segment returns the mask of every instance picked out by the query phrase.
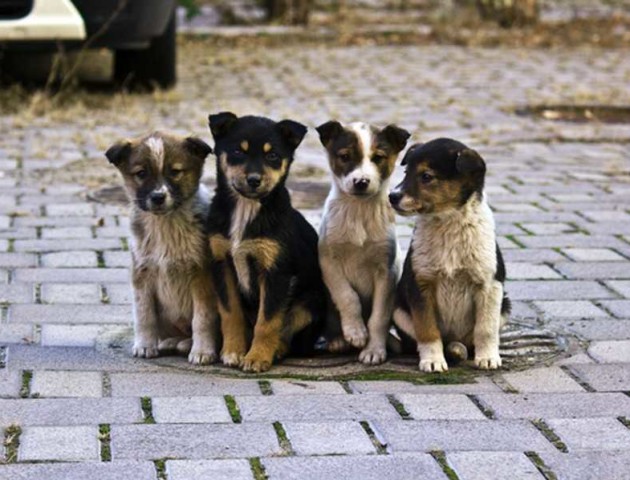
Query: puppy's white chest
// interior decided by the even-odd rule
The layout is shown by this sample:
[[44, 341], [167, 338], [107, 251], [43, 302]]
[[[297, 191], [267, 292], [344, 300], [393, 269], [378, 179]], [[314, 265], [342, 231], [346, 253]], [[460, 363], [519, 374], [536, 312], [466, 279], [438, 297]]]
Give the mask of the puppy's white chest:
[[259, 202], [243, 198], [239, 198], [236, 203], [236, 206], [232, 215], [230, 230], [231, 248], [231, 252], [240, 288], [244, 293], [249, 294], [251, 289], [251, 271], [248, 259], [248, 253], [247, 249], [243, 248], [243, 238], [246, 228], [255, 218], [258, 214], [261, 206]]

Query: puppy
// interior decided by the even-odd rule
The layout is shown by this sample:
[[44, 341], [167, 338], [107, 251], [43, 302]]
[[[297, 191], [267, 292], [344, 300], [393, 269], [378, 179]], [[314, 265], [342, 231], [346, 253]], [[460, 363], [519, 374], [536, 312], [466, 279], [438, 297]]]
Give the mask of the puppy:
[[485, 162], [477, 152], [452, 139], [440, 138], [427, 143], [414, 145], [409, 149], [402, 162], [406, 169], [404, 179], [390, 195], [391, 204], [401, 215], [417, 215], [417, 222], [398, 288], [396, 308], [393, 317], [396, 326], [416, 341], [420, 360], [419, 369], [426, 372], [442, 372], [448, 369], [443, 346], [447, 344], [447, 352], [461, 359], [467, 358], [467, 349], [474, 349], [474, 363], [480, 369], [495, 369], [501, 366], [499, 351], [499, 331], [510, 311], [510, 303], [504, 290], [505, 267], [495, 236], [494, 218], [484, 195]]
[[131, 205], [132, 283], [134, 291], [134, 337], [133, 356], [148, 358], [156, 357], [160, 352], [175, 351], [188, 354], [189, 361], [194, 364], [207, 364], [216, 360], [216, 343], [218, 320], [215, 289], [210, 275], [209, 254], [205, 231], [209, 202], [208, 192], [200, 183], [204, 161], [212, 148], [196, 137], [180, 138], [157, 132], [143, 138], [118, 142], [108, 149], [105, 155], [121, 172]]
[[396, 236], [394, 212], [388, 200], [389, 179], [394, 169], [398, 154], [403, 150], [410, 136], [409, 132], [394, 125], [381, 129], [362, 123], [354, 123], [345, 127], [336, 121], [330, 121], [317, 127], [321, 142], [327, 151], [333, 176], [332, 187], [325, 203], [319, 242], [319, 260], [325, 282], [335, 307], [328, 320], [327, 333], [330, 351], [344, 351], [349, 344], [360, 349], [359, 360], [367, 364], [379, 364], [386, 360], [386, 341], [392, 313], [396, 286], [401, 270], [401, 256]]
[[211, 205], [209, 220], [209, 241], [213, 256], [213, 270], [219, 290], [219, 307], [224, 341], [221, 356], [224, 365], [241, 366], [245, 371], [258, 372], [269, 370], [273, 361], [290, 353], [307, 353], [314, 345], [325, 309], [325, 292], [317, 257], [317, 233], [301, 214], [293, 209], [285, 183], [295, 152], [306, 132], [306, 127], [292, 120], [276, 122], [264, 117], [245, 116], [239, 117], [229, 111], [209, 116], [209, 126], [215, 141], [215, 151], [218, 158], [216, 193]]

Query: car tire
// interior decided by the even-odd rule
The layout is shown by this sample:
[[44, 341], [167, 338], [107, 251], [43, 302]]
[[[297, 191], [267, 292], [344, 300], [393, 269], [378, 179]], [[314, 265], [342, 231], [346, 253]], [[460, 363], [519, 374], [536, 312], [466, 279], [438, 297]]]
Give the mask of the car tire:
[[172, 87], [176, 84], [176, 15], [174, 10], [163, 33], [152, 40], [148, 48], [141, 50], [115, 50], [114, 77], [116, 82], [126, 88], [137, 89], [154, 89], [156, 86], [165, 89]]

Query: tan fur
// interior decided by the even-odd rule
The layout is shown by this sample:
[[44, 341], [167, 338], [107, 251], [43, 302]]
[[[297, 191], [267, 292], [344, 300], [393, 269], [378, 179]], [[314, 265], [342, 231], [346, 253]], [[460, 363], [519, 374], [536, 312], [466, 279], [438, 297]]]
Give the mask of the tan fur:
[[231, 248], [231, 244], [229, 239], [222, 235], [217, 234], [209, 237], [209, 245], [211, 253], [213, 258], [219, 261], [222, 261], [226, 259], [229, 253]]
[[228, 305], [219, 302], [219, 308], [221, 320], [221, 328], [223, 336], [223, 347], [221, 353], [221, 359], [224, 364], [230, 366], [241, 366], [244, 357], [247, 352], [249, 343], [249, 328], [242, 307], [235, 273], [229, 261], [223, 262], [224, 270], [224, 278], [227, 295]]
[[262, 269], [267, 270], [271, 269], [275, 264], [281, 250], [280, 244], [274, 240], [261, 238], [247, 240], [241, 241], [239, 245], [234, 252], [235, 257], [252, 257]]

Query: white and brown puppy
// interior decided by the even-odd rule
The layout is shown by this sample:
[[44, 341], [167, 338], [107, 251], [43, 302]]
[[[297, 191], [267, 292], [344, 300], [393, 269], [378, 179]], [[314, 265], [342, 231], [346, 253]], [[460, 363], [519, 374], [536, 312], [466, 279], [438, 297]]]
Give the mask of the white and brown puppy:
[[132, 283], [134, 291], [134, 339], [133, 356], [151, 358], [167, 352], [189, 353], [189, 361], [194, 364], [209, 364], [217, 359], [218, 316], [215, 291], [209, 269], [209, 249], [205, 232], [209, 203], [208, 191], [200, 183], [204, 161], [211, 149], [206, 143], [195, 137], [180, 138], [158, 132], [139, 139], [119, 141], [107, 150], [105, 157], [121, 171], [131, 206], [132, 259]]
[[326, 335], [330, 351], [342, 351], [350, 345], [362, 349], [358, 359], [365, 364], [379, 364], [386, 360], [386, 341], [391, 319], [396, 285], [401, 271], [400, 252], [396, 236], [393, 210], [388, 200], [389, 179], [394, 169], [398, 154], [404, 149], [410, 133], [392, 124], [382, 129], [362, 123], [354, 123], [345, 127], [336, 121], [330, 121], [317, 128], [321, 142], [327, 150], [333, 177], [332, 187], [326, 201], [320, 230], [319, 257], [324, 279], [336, 308], [328, 322]]
[[426, 372], [440, 372], [448, 369], [445, 352], [456, 359], [466, 359], [468, 350], [474, 349], [474, 363], [480, 369], [495, 369], [501, 366], [499, 351], [499, 331], [510, 311], [510, 303], [504, 291], [505, 267], [496, 239], [493, 215], [484, 195], [485, 162], [477, 152], [452, 139], [440, 138], [421, 145], [417, 144], [409, 149], [402, 162], [406, 169], [404, 180], [390, 195], [391, 204], [401, 215], [417, 215], [417, 222], [398, 288], [394, 322], [401, 331], [415, 340], [420, 359], [419, 369]]

